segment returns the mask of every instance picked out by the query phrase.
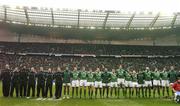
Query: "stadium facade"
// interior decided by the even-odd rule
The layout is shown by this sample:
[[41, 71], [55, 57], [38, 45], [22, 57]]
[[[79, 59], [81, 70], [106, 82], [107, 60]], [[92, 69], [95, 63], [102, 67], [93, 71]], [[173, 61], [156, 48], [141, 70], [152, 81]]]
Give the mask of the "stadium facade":
[[[153, 44], [162, 45], [179, 45], [179, 39], [180, 13], [174, 13], [171, 15], [166, 15], [159, 13], [154, 13], [150, 12], [146, 13], [142, 12], [141, 13], [131, 12], [111, 11], [93, 10], [95, 11], [81, 10], [55, 9], [31, 7], [32, 8], [26, 7], [18, 8], [11, 8], [7, 6], [0, 6], [0, 16], [1, 26], [5, 27], [10, 31], [13, 36], [7, 37], [8, 36], [2, 37], [1, 41], [24, 42], [46, 42], [53, 43], [51, 42], [62, 43], [92, 43], [115, 44], [126, 44], [155, 45]], [[169, 43], [165, 42], [169, 40]]]

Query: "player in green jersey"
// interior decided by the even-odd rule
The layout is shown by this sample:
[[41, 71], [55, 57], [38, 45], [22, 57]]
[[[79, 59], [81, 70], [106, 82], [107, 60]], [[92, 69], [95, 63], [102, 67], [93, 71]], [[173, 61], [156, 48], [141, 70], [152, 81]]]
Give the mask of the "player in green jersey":
[[117, 77], [118, 89], [118, 98], [120, 95], [120, 91], [122, 88], [123, 95], [124, 97], [124, 91], [125, 77], [125, 71], [120, 63], [118, 70], [117, 68], [116, 73], [117, 75], [118, 79]]
[[[177, 73], [174, 68], [174, 66], [172, 66], [171, 65], [170, 70], [168, 74], [170, 85], [172, 86], [173, 83], [176, 82], [177, 78]], [[173, 91], [172, 89], [172, 94], [174, 94]]]
[[79, 79], [78, 75], [79, 77], [79, 72], [77, 71], [77, 67], [74, 67], [74, 69], [72, 73], [71, 74], [72, 83], [71, 81], [72, 91], [72, 97], [74, 97], [74, 92], [76, 89], [76, 97], [78, 97], [78, 91], [79, 83]]
[[92, 100], [93, 93], [94, 79], [94, 73], [93, 73], [91, 68], [89, 68], [89, 72], [87, 74], [87, 80], [88, 92], [89, 98], [91, 98]]
[[165, 95], [165, 89], [168, 97], [169, 97], [169, 86], [168, 73], [166, 68], [164, 67], [160, 74], [161, 78], [161, 82], [162, 90], [163, 98]]
[[95, 74], [94, 73], [95, 83], [95, 98], [97, 98], [97, 93], [99, 88], [100, 95], [100, 98], [102, 98], [102, 78], [101, 77], [102, 73], [101, 73], [99, 68], [97, 68]]
[[63, 79], [64, 93], [64, 97], [62, 98], [66, 98], [65, 97], [68, 99], [69, 99], [70, 89], [70, 82], [71, 74], [68, 67], [67, 66], [65, 72], [64, 70]]
[[80, 82], [80, 99], [82, 95], [82, 89], [84, 89], [84, 97], [86, 97], [86, 93], [87, 79], [87, 73], [85, 67], [82, 67], [82, 69], [79, 74]]
[[127, 97], [127, 92], [129, 89], [129, 98], [131, 98], [131, 86], [132, 78], [129, 72], [126, 72], [125, 75], [125, 89], [124, 96]]
[[145, 97], [147, 97], [147, 93], [149, 90], [149, 97], [151, 97], [151, 93], [152, 81], [152, 74], [149, 68], [150, 67], [146, 67], [145, 71], [144, 71], [145, 85]]
[[112, 71], [110, 77], [110, 86], [111, 90], [110, 93], [112, 98], [113, 90], [114, 88], [115, 96], [117, 96], [117, 86], [118, 88], [117, 80], [117, 76], [115, 70], [116, 69], [112, 69]]
[[153, 86], [153, 95], [154, 99], [155, 97], [156, 89], [159, 97], [160, 97], [160, 73], [158, 69], [159, 68], [155, 68], [154, 72], [152, 72]]
[[106, 91], [106, 98], [108, 98], [109, 90], [109, 84], [108, 86], [110, 79], [110, 73], [109, 73], [107, 68], [104, 68], [104, 72], [102, 74], [102, 78], [103, 92], [103, 98], [105, 95], [105, 89]]
[[[137, 77], [138, 81], [139, 93], [139, 94], [138, 96], [141, 97], [139, 96], [142, 95], [143, 99], [144, 97], [144, 83], [145, 85], [144, 77], [144, 73], [141, 71], [139, 71]], [[140, 93], [141, 91], [141, 94], [140, 94]]]
[[131, 75], [132, 79], [131, 90], [132, 88], [132, 95], [133, 97], [135, 90], [136, 92], [136, 98], [138, 95], [138, 87], [137, 78], [137, 74], [135, 70], [134, 69]]

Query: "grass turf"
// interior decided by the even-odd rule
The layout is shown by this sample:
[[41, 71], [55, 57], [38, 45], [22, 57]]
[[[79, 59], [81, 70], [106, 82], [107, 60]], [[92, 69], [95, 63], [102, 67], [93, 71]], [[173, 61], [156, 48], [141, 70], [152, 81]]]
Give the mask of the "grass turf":
[[11, 97], [6, 98], [2, 96], [2, 86], [0, 82], [0, 106], [175, 106], [180, 104], [177, 104], [171, 100], [167, 99], [162, 99], [154, 98], [156, 99], [150, 98], [150, 99], [148, 98], [144, 99], [140, 98], [124, 99], [125, 98], [117, 99], [113, 98], [113, 99], [79, 99], [66, 99], [58, 101], [56, 100], [42, 100], [38, 101], [35, 99], [17, 98], [9, 98]]

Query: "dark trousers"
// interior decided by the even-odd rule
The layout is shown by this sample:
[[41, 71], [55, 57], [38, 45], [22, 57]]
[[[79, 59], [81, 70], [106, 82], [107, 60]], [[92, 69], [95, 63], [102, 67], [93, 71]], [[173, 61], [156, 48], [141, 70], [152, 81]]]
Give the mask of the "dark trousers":
[[3, 95], [4, 97], [8, 97], [9, 96], [10, 88], [10, 81], [2, 81], [2, 87]]
[[45, 96], [47, 97], [48, 95], [48, 90], [50, 94], [50, 97], [52, 97], [52, 83], [50, 84], [46, 84]]
[[19, 84], [17, 83], [12, 82], [11, 85], [10, 96], [13, 97], [14, 89], [16, 93], [16, 97], [19, 97]]
[[40, 91], [43, 98], [44, 96], [45, 98], [45, 91], [44, 93], [45, 84], [38, 84], [37, 87], [37, 97], [41, 96], [40, 95]]
[[30, 93], [32, 89], [32, 97], [35, 97], [35, 83], [28, 83], [27, 96], [28, 97], [30, 97]]
[[56, 98], [60, 98], [62, 94], [62, 83], [56, 83], [55, 86], [55, 96]]
[[20, 96], [23, 97], [24, 96], [25, 97], [26, 96], [27, 88], [27, 83], [25, 82], [21, 83], [20, 84]]

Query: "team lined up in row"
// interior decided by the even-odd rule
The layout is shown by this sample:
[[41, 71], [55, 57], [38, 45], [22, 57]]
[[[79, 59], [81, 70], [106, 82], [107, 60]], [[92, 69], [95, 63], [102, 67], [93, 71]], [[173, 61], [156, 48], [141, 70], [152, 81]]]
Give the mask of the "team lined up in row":
[[[151, 96], [152, 87], [153, 89], [153, 97], [155, 97], [157, 90], [159, 97], [162, 86], [162, 93], [165, 97], [165, 89], [168, 97], [169, 95], [169, 87], [170, 83], [174, 83], [177, 78], [178, 72], [175, 71], [173, 65], [168, 72], [165, 67], [161, 72], [156, 68], [152, 72], [148, 67], [143, 71], [135, 71], [137, 70], [128, 71], [123, 69], [121, 64], [117, 70], [113, 69], [110, 71], [106, 68], [101, 69], [97, 68], [95, 72], [91, 68], [87, 71], [85, 67], [80, 70], [78, 70], [76, 66], [71, 72], [67, 66], [65, 70], [62, 70], [58, 66], [57, 71], [53, 71], [49, 67], [48, 71], [44, 71], [43, 67], [40, 67], [38, 72], [33, 66], [30, 70], [25, 66], [19, 70], [17, 66], [13, 71], [9, 69], [9, 65], [6, 65], [6, 69], [2, 70], [1, 75], [2, 82], [3, 86], [3, 94], [6, 98], [10, 95], [12, 98], [14, 90], [16, 91], [16, 97], [30, 97], [30, 92], [32, 89], [32, 97], [35, 97], [35, 90], [37, 87], [37, 97], [40, 97], [40, 91], [43, 98], [48, 97], [48, 92], [50, 93], [50, 97], [53, 97], [52, 88], [55, 83], [55, 98], [58, 99], [61, 97], [62, 87], [64, 87], [64, 97], [69, 98], [70, 92], [70, 85], [72, 88], [72, 98], [76, 94], [77, 98], [79, 93], [81, 99], [83, 92], [85, 98], [87, 90], [89, 98], [93, 97], [95, 90], [95, 98], [100, 95], [101, 98], [106, 96], [108, 98], [110, 93], [111, 98], [115, 94], [115, 97], [120, 97], [120, 92], [125, 97], [129, 96], [130, 97], [136, 95], [136, 97], [147, 97], [147, 93]], [[100, 94], [97, 93], [99, 89]]]

